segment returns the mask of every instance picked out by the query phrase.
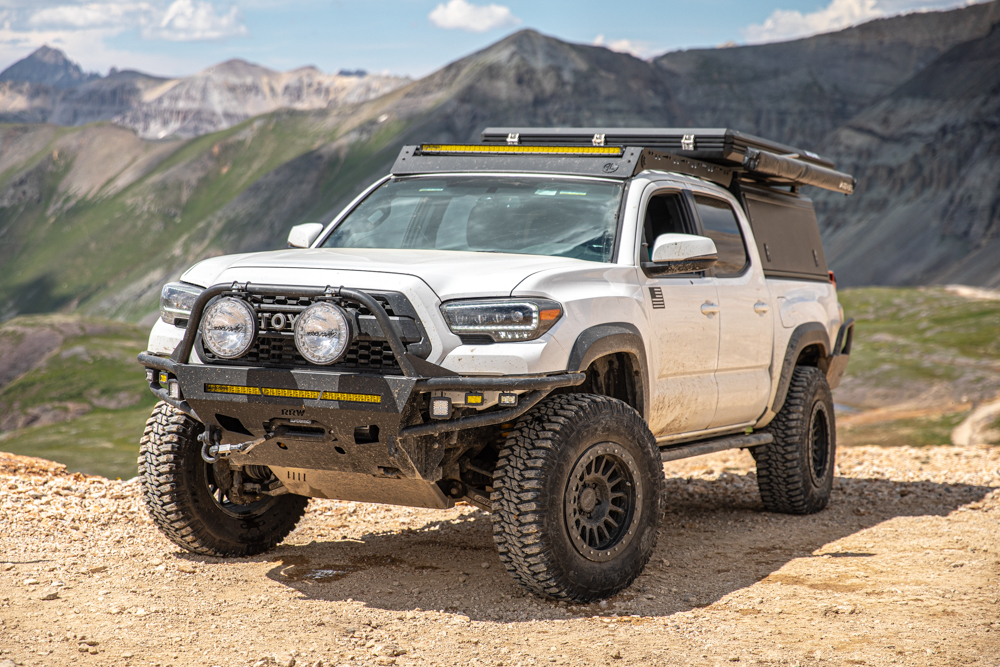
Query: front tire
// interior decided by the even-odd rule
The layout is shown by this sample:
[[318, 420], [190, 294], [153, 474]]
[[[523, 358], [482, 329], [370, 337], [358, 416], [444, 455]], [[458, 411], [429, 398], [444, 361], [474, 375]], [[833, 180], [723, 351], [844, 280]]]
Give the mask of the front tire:
[[800, 366], [794, 369], [784, 405], [765, 430], [775, 436], [772, 443], [755, 448], [758, 488], [765, 507], [769, 511], [801, 515], [819, 512], [826, 507], [831, 496], [835, 464], [836, 436], [832, 395], [824, 373], [819, 368]]
[[165, 402], [159, 402], [147, 422], [140, 449], [139, 474], [148, 511], [159, 530], [176, 545], [195, 553], [213, 556], [247, 556], [265, 552], [280, 543], [294, 528], [306, 509], [308, 498], [294, 495], [271, 496], [249, 504], [233, 503], [220, 488], [212, 467], [202, 459], [197, 438], [205, 427]]
[[645, 567], [655, 546], [664, 486], [664, 474], [656, 442], [639, 413], [621, 401], [598, 395], [571, 394], [549, 397], [519, 419], [499, 455], [492, 496], [494, 537], [502, 563], [519, 583], [536, 594], [553, 599], [586, 602], [609, 597], [629, 586]]

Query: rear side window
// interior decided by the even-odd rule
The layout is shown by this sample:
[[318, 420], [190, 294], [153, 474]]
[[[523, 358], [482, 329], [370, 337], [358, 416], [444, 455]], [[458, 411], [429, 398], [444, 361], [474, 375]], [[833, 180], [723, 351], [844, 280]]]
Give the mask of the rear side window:
[[744, 199], [765, 275], [769, 277], [828, 281], [828, 271], [817, 221], [812, 202], [807, 198], [772, 192], [759, 192], [746, 188]]
[[748, 262], [748, 257], [736, 214], [727, 202], [711, 197], [695, 195], [695, 202], [705, 235], [713, 240], [718, 252], [718, 261], [715, 267], [715, 274], [719, 276], [736, 275], [742, 273]]

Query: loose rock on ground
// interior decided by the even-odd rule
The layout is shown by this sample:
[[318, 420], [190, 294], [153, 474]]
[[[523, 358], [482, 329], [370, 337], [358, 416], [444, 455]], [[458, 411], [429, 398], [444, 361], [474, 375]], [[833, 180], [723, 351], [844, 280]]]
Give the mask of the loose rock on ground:
[[840, 452], [832, 506], [815, 516], [796, 517], [761, 512], [749, 453], [736, 451], [667, 464], [667, 505], [657, 549], [645, 572], [630, 589], [606, 602], [587, 605], [556, 604], [527, 595], [507, 576], [493, 549], [489, 515], [466, 505], [444, 512], [318, 500], [285, 544], [263, 556], [227, 560], [202, 557], [179, 550], [159, 535], [145, 513], [138, 484], [68, 473], [55, 463], [0, 454], [0, 665], [105, 665], [259, 667], [278, 665], [894, 665], [1000, 665], [1000, 447], [970, 446], [918, 448], [856, 447]]

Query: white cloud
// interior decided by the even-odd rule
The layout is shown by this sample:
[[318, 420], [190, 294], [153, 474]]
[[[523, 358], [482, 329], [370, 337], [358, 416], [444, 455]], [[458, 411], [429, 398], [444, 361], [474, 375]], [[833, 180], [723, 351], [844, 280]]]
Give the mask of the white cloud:
[[878, 9], [876, 0], [832, 0], [828, 6], [813, 12], [804, 14], [794, 10], [776, 10], [761, 24], [750, 25], [742, 30], [743, 35], [749, 43], [760, 43], [778, 41], [842, 29], [855, 24], [883, 16], [883, 12]]
[[17, 13], [23, 20], [20, 27], [29, 30], [83, 30], [105, 28], [122, 32], [137, 28], [145, 38], [155, 38], [178, 41], [214, 40], [248, 33], [239, 8], [234, 5], [223, 11], [207, 0], [105, 0], [98, 2], [82, 2], [71, 0], [40, 0], [35, 6], [21, 7]]
[[763, 43], [795, 39], [812, 35], [839, 30], [881, 17], [909, 12], [945, 9], [966, 5], [975, 4], [977, 0], [831, 0], [829, 4], [813, 12], [805, 13], [793, 10], [775, 10], [762, 24], [752, 24], [740, 30], [747, 43]]
[[44, 8], [31, 15], [28, 19], [28, 24], [34, 26], [78, 28], [86, 28], [120, 26], [141, 21], [155, 10], [148, 3], [114, 2], [105, 3], [90, 3], [79, 5], [66, 5]]
[[459, 29], [472, 32], [482, 33], [497, 28], [521, 24], [521, 19], [515, 16], [508, 7], [495, 4], [491, 4], [483, 6], [471, 4], [465, 0], [450, 0], [446, 3], [440, 4], [431, 11], [428, 18], [435, 26], [446, 29]]
[[635, 41], [627, 39], [610, 40], [606, 40], [605, 35], [600, 34], [593, 40], [592, 45], [597, 46], [604, 47], [612, 51], [629, 54], [641, 59], [645, 59], [661, 51], [651, 46], [650, 43], [643, 41]]
[[207, 2], [200, 1], [196, 3], [191, 0], [175, 0], [164, 13], [157, 26], [145, 28], [143, 36], [160, 38], [173, 41], [191, 41], [219, 39], [247, 34], [247, 28], [242, 22], [242, 18], [238, 7], [232, 6], [226, 14], [219, 14], [213, 5]]
[[226, 5], [216, 5], [204, 0], [0, 0], [0, 70], [43, 45], [61, 49], [72, 59], [80, 61], [85, 69], [105, 71], [111, 65], [134, 68], [158, 74], [179, 74], [192, 71], [204, 65], [186, 52], [167, 56], [151, 53], [122, 51], [109, 46], [110, 40], [128, 31], [138, 31], [144, 38], [176, 41], [213, 40], [247, 33], [239, 9], [229, 4], [238, 0], [226, 0]]

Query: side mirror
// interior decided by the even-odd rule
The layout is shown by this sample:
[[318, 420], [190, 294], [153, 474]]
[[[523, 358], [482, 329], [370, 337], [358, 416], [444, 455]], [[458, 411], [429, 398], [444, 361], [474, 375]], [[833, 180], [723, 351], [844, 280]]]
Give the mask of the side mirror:
[[712, 239], [695, 235], [671, 233], [658, 236], [653, 245], [651, 256], [651, 263], [644, 266], [654, 270], [658, 274], [673, 274], [703, 271], [711, 267], [716, 263], [718, 258], [717, 249]]
[[287, 243], [287, 247], [292, 248], [309, 248], [319, 235], [324, 230], [324, 225], [319, 223], [306, 223], [298, 225], [292, 227], [289, 233]]

